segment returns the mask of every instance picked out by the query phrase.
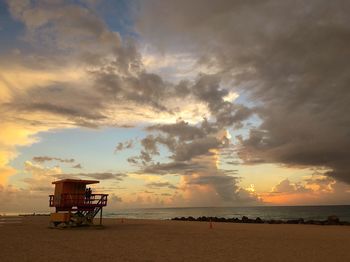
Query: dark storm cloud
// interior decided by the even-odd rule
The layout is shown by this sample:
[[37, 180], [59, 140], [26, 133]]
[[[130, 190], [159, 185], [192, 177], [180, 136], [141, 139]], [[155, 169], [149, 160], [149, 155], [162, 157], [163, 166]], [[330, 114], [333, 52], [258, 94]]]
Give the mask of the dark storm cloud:
[[141, 144], [145, 150], [147, 152], [151, 154], [159, 154], [157, 146], [157, 140], [152, 136], [154, 135], [148, 135], [148, 136], [141, 140]]
[[[228, 89], [221, 86], [221, 75], [210, 75], [200, 74], [194, 82], [184, 80], [175, 85], [167, 82], [156, 74], [146, 72], [135, 39], [122, 39], [118, 33], [109, 29], [107, 24], [103, 21], [89, 5], [78, 5], [62, 1], [50, 2], [42, 0], [23, 2], [15, 0], [8, 1], [9, 9], [13, 17], [23, 23], [26, 27], [26, 36], [24, 40], [43, 51], [23, 56], [23, 64], [31, 57], [38, 57], [31, 60], [30, 68], [36, 68], [42, 65], [53, 70], [69, 65], [79, 66], [85, 74], [88, 81], [81, 81], [77, 83], [68, 83], [63, 79], [45, 87], [35, 87], [28, 90], [16, 90], [11, 94], [13, 99], [3, 106], [14, 111], [22, 113], [37, 112], [44, 112], [61, 116], [68, 119], [72, 124], [90, 127], [98, 127], [109, 122], [111, 109], [117, 112], [119, 108], [125, 113], [137, 115], [146, 119], [147, 117], [140, 108], [145, 106], [148, 110], [154, 113], [165, 112], [172, 114], [174, 110], [182, 110], [179, 108], [170, 108], [168, 104], [170, 98], [184, 98], [193, 99], [196, 103], [201, 102], [206, 104], [217, 121], [218, 126], [222, 127], [234, 124], [249, 116], [248, 108], [237, 108], [230, 103], [224, 101], [224, 97], [229, 93]], [[43, 50], [52, 50], [48, 56]]]
[[205, 118], [199, 125], [191, 125], [184, 121], [179, 121], [174, 124], [160, 124], [149, 127], [145, 130], [158, 132], [158, 135], [150, 135], [145, 138], [145, 143], [142, 143], [143, 147], [154, 154], [158, 152], [156, 149], [158, 144], [166, 146], [173, 155], [170, 157], [176, 161], [187, 161], [197, 156], [210, 154], [209, 150], [214, 149], [223, 148], [224, 146], [223, 138], [216, 138], [216, 135], [219, 130], [216, 122], [209, 123]]
[[[250, 109], [242, 105], [234, 105], [225, 99], [231, 93], [223, 79], [223, 74], [199, 74], [195, 80], [191, 81], [184, 80], [177, 84], [169, 83], [156, 74], [146, 72], [135, 40], [122, 39], [119, 34], [109, 29], [107, 24], [97, 16], [95, 11], [86, 6], [62, 1], [53, 2], [41, 0], [24, 2], [15, 0], [8, 3], [12, 16], [27, 26], [24, 39], [38, 50], [35, 57], [40, 57], [46, 62], [30, 60], [38, 67], [44, 68], [49, 64], [52, 71], [67, 65], [79, 68], [80, 79], [73, 81], [60, 80], [45, 86], [40, 85], [26, 89], [14, 91], [7, 106], [17, 113], [28, 114], [33, 112], [46, 113], [50, 116], [59, 116], [75, 125], [91, 127], [109, 126], [117, 119], [120, 111], [127, 115], [136, 116], [143, 120], [155, 120], [159, 113], [169, 114], [186, 112], [187, 100], [195, 105], [206, 106], [210, 112], [209, 120], [204, 120], [196, 125], [191, 125], [183, 121], [170, 125], [156, 125], [147, 130], [156, 133], [141, 140], [141, 148], [139, 156], [128, 158], [129, 163], [141, 166], [141, 172], [150, 171], [161, 174], [173, 172], [179, 174], [199, 173], [206, 174], [213, 170], [205, 170], [208, 166], [216, 172], [216, 155], [218, 151], [229, 146], [229, 139], [220, 134], [229, 126], [239, 124], [251, 115]], [[162, 145], [170, 151], [169, 163], [155, 164], [154, 160], [160, 152]], [[113, 174], [108, 173], [86, 174], [82, 173], [75, 176], [89, 177], [97, 179], [113, 179]], [[226, 189], [213, 181], [215, 189], [226, 191]], [[118, 144], [116, 150], [123, 150], [126, 144]], [[175, 101], [179, 101], [179, 105], [170, 105]], [[237, 186], [232, 179], [231, 187]], [[147, 116], [146, 111], [151, 111], [151, 116]], [[225, 173], [220, 173], [221, 177], [226, 177]], [[224, 196], [226, 192], [218, 192]], [[56, 65], [58, 59], [60, 64]]]
[[153, 161], [148, 163], [142, 167], [139, 173], [146, 173], [163, 175], [168, 174], [178, 174], [184, 176], [184, 187], [195, 189], [195, 185], [204, 185], [211, 189], [213, 189], [224, 203], [247, 202], [255, 202], [259, 200], [256, 197], [247, 191], [239, 187], [237, 178], [230, 175], [237, 175], [236, 170], [222, 170], [217, 167], [216, 160], [220, 151], [230, 150], [231, 144], [220, 124], [216, 121], [209, 121], [203, 118], [203, 121], [195, 125], [186, 122], [181, 120], [174, 124], [159, 124], [147, 128], [147, 130], [156, 133], [146, 137], [143, 147], [148, 149], [149, 152], [158, 153], [158, 145], [166, 146], [171, 154], [169, 158], [172, 162], [154, 164]]
[[138, 157], [130, 157], [126, 160], [131, 164], [137, 164], [138, 163], [137, 158]]
[[221, 80], [219, 76], [213, 75], [202, 75], [191, 89], [194, 95], [198, 97], [201, 101], [205, 101], [208, 105], [210, 110], [213, 112], [217, 112], [224, 102], [223, 97], [224, 97], [229, 94], [227, 89], [222, 89], [220, 86], [220, 82]]
[[127, 149], [131, 149], [133, 147], [134, 143], [134, 141], [133, 140], [129, 140], [124, 142], [119, 142], [115, 148], [115, 152], [121, 151]]
[[113, 180], [122, 181], [128, 175], [121, 173], [112, 173], [106, 172], [104, 173], [80, 173], [62, 174], [58, 174], [57, 177], [61, 179], [68, 178], [73, 178], [71, 177], [79, 178], [83, 177], [85, 178], [89, 178], [101, 180]]
[[210, 175], [201, 176], [197, 176], [193, 177], [193, 176], [188, 177], [187, 185], [191, 185], [208, 186], [213, 187], [223, 202], [230, 203], [244, 203], [249, 204], [261, 202], [256, 195], [238, 186], [238, 178], [226, 175], [220, 170]]
[[[159, 146], [162, 145], [168, 148], [171, 154], [170, 159], [174, 160], [173, 165], [175, 168], [179, 163], [184, 162], [184, 167], [187, 166], [187, 162], [198, 156], [211, 155], [210, 150], [223, 147], [222, 141], [214, 136], [215, 132], [213, 132], [218, 130], [210, 125], [207, 120], [203, 120], [202, 124], [198, 126], [192, 125], [184, 121], [179, 121], [174, 124], [160, 124], [152, 126], [146, 128], [146, 130], [156, 132], [156, 134], [152, 134], [147, 136], [141, 140], [141, 145], [143, 149], [138, 157], [135, 157], [129, 160], [133, 162], [140, 158], [145, 164], [152, 161], [152, 156], [159, 155]], [[152, 168], [152, 170], [155, 164], [151, 163]]]
[[[55, 85], [44, 88], [33, 88], [21, 93], [14, 94], [16, 98], [14, 101], [3, 105], [7, 108], [21, 112], [46, 112], [66, 117], [82, 125], [88, 125], [94, 122], [90, 121], [98, 121], [106, 118], [101, 111], [101, 110], [105, 108], [100, 96], [91, 91], [91, 90], [79, 88], [74, 86], [60, 83], [60, 84]], [[91, 107], [96, 109], [98, 110], [91, 110]]]
[[143, 150], [141, 150], [141, 153], [139, 157], [142, 161], [144, 164], [152, 161], [152, 157], [151, 154]]
[[89, 9], [85, 7], [67, 2], [61, 1], [53, 1], [39, 0], [33, 1], [9, 0], [7, 2], [12, 16], [26, 25], [28, 37], [32, 40], [37, 41], [38, 43], [46, 45], [46, 48], [66, 49], [68, 50], [76, 45], [83, 49], [88, 49], [93, 47], [100, 48], [98, 43], [110, 44], [113, 41], [115, 46], [120, 44], [120, 39], [119, 34], [112, 32], [107, 29], [106, 24]]
[[147, 130], [150, 131], [161, 131], [170, 135], [171, 136], [178, 136], [180, 140], [185, 141], [192, 140], [196, 138], [200, 138], [205, 136], [205, 132], [202, 128], [191, 125], [188, 123], [184, 121], [180, 121], [174, 124], [160, 125], [160, 124], [148, 127]]
[[207, 138], [202, 138], [193, 140], [189, 143], [182, 143], [177, 146], [173, 157], [175, 161], [187, 161], [197, 156], [208, 155], [212, 154], [209, 150], [214, 149], [221, 147], [221, 141], [214, 137], [205, 137]]
[[236, 129], [243, 127], [242, 121], [246, 120], [247, 119], [253, 114], [254, 110], [243, 105], [237, 104], [235, 104], [227, 103], [227, 101], [217, 113], [216, 116], [217, 123], [222, 127], [229, 126], [233, 125]]
[[[253, 112], [253, 110], [241, 104], [236, 104], [225, 100], [225, 96], [229, 95], [229, 88], [222, 88], [223, 76], [222, 74], [209, 75], [207, 74], [200, 74], [192, 85], [191, 84], [187, 85], [186, 90], [182, 90], [181, 96], [185, 91], [189, 95], [206, 104], [208, 107], [212, 115], [215, 119], [217, 127], [222, 128], [233, 125], [239, 127], [243, 126], [241, 122], [249, 118]], [[174, 88], [177, 90], [178, 86]]]
[[[59, 80], [46, 86], [38, 86], [22, 90], [10, 88], [12, 100], [1, 106], [8, 110], [22, 113], [39, 112], [44, 112], [64, 117], [70, 120], [73, 124], [90, 127], [97, 127], [109, 121], [110, 107], [120, 107], [123, 111], [138, 114], [135, 109], [140, 106], [146, 106], [148, 110], [155, 112], [164, 111], [170, 111], [162, 101], [173, 92], [171, 85], [164, 82], [158, 75], [145, 72], [141, 59], [141, 55], [134, 40], [130, 39], [122, 39], [118, 33], [110, 30], [105, 22], [97, 16], [95, 11], [87, 6], [63, 2], [49, 2], [44, 0], [23, 2], [14, 0], [8, 2], [9, 9], [13, 17], [23, 23], [26, 27], [25, 41], [38, 49], [32, 54], [24, 53], [21, 59], [22, 66], [31, 68], [40, 68], [40, 65], [46, 65], [41, 69], [60, 70], [65, 66], [73, 65], [81, 69], [88, 81], [70, 82], [65, 79]], [[37, 57], [28, 64], [29, 57]], [[48, 55], [45, 50], [51, 50]]]
[[[154, 155], [159, 152], [158, 147], [165, 146], [169, 151], [170, 155], [168, 158], [172, 161], [165, 163], [155, 163], [151, 161], [142, 165], [139, 173], [157, 174], [161, 175], [172, 174], [176, 174], [184, 176], [184, 185], [191, 188], [194, 184], [201, 185], [206, 185], [215, 191], [219, 195], [221, 200], [228, 203], [232, 203], [240, 198], [241, 193], [237, 193], [239, 188], [234, 177], [228, 176], [232, 174], [236, 175], [236, 171], [226, 170], [219, 170], [216, 163], [219, 152], [231, 146], [230, 142], [225, 133], [218, 125], [216, 121], [209, 121], [203, 118], [203, 121], [194, 125], [181, 120], [174, 124], [160, 124], [148, 127], [147, 130], [154, 133], [146, 137], [142, 146]], [[246, 192], [246, 198], [251, 198], [250, 194]]]
[[[248, 99], [256, 105], [255, 111], [262, 120], [261, 126], [250, 132], [250, 136], [242, 141], [243, 151], [241, 155], [247, 163], [258, 162], [282, 163], [287, 165], [327, 167], [332, 170], [328, 174], [340, 180], [350, 182], [350, 132], [350, 94], [349, 90], [350, 80], [350, 48], [350, 2], [344, 0], [328, 1], [324, 0], [310, 1], [233, 1], [229, 0], [213, 1], [190, 0], [170, 1], [151, 0], [143, 2], [139, 30], [148, 41], [166, 50], [178, 50], [195, 53], [199, 57], [198, 63], [216, 69], [223, 78], [232, 81], [237, 92], [244, 92]], [[215, 87], [216, 79], [212, 78], [210, 88], [201, 83], [203, 93], [194, 93], [208, 103], [211, 110], [216, 112], [221, 110], [225, 91]], [[223, 122], [232, 122], [225, 112], [222, 116]], [[238, 115], [248, 116], [249, 112], [244, 108]]]
[[224, 201], [233, 201], [237, 200], [237, 196], [236, 192], [239, 188], [236, 182], [236, 178], [229, 176], [218, 175], [215, 175], [211, 176], [202, 176], [191, 178], [191, 179], [188, 183], [188, 184], [197, 185], [210, 185], [214, 187], [220, 196]]
[[71, 167], [77, 169], [82, 169], [82, 165], [81, 164], [77, 164]]
[[[91, 72], [91, 75], [94, 79], [94, 85], [98, 93], [104, 95], [104, 97], [108, 97], [112, 98], [116, 101], [127, 102], [132, 102], [141, 105], [151, 106], [155, 111], [168, 111], [167, 107], [162, 104], [162, 100], [171, 94], [171, 87], [167, 84], [157, 75], [144, 72], [133, 74], [130, 72], [125, 72], [121, 75], [119, 63], [113, 63], [113, 62], [106, 65], [111, 69], [106, 72], [104, 68]], [[140, 61], [127, 61], [127, 67], [134, 63], [139, 63], [140, 68], [142, 65]], [[118, 56], [115, 61], [118, 61]]]
[[175, 162], [163, 163], [159, 163], [151, 165], [147, 165], [145, 168], [140, 171], [142, 173], [159, 174], [163, 175], [168, 174], [184, 174], [197, 171], [201, 171], [204, 167], [196, 163], [183, 161], [179, 162], [173, 161]]
[[170, 189], [177, 189], [177, 187], [172, 184], [168, 182], [154, 182], [146, 184], [146, 187], [153, 188], [165, 188], [163, 187]]
[[35, 156], [37, 157], [33, 157], [33, 161], [35, 162], [42, 163], [49, 161], [57, 161], [63, 163], [74, 163], [75, 161], [75, 159], [65, 159], [57, 157], [41, 156]]

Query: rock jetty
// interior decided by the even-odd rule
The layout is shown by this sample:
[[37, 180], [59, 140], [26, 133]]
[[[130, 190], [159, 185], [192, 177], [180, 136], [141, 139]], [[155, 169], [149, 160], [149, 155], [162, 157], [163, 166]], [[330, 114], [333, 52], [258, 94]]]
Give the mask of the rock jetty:
[[271, 219], [265, 220], [258, 217], [255, 219], [248, 218], [247, 216], [243, 216], [241, 219], [237, 218], [210, 217], [203, 216], [196, 218], [191, 216], [187, 217], [177, 217], [170, 219], [173, 220], [182, 221], [186, 221], [215, 222], [238, 223], [248, 223], [263, 224], [261, 223], [270, 224], [300, 224], [323, 225], [345, 225], [350, 226], [350, 222], [346, 221], [341, 221], [336, 215], [331, 215], [325, 220], [306, 220], [306, 222], [303, 218], [288, 220], [279, 220]]

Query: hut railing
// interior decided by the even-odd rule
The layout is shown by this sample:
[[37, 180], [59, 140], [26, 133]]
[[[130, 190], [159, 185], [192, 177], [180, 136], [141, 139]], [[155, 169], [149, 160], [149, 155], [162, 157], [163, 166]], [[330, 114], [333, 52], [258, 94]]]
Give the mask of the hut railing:
[[66, 194], [54, 195], [49, 195], [49, 206], [52, 207], [59, 207], [80, 206], [106, 206], [107, 204], [107, 198], [108, 194], [89, 194], [91, 195], [83, 194], [72, 194], [64, 193]]

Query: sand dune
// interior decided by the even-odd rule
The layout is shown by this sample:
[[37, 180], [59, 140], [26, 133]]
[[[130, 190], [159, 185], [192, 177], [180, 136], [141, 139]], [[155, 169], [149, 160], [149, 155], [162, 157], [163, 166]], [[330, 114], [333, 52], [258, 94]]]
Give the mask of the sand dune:
[[0, 261], [96, 261], [270, 261], [350, 261], [350, 227], [342, 226], [286, 225], [214, 223], [211, 230], [207, 222], [162, 221], [152, 220], [125, 220], [123, 224], [120, 219], [104, 219], [104, 227], [53, 229], [48, 229], [48, 217], [24, 217], [19, 221], [12, 223], [0, 223]]

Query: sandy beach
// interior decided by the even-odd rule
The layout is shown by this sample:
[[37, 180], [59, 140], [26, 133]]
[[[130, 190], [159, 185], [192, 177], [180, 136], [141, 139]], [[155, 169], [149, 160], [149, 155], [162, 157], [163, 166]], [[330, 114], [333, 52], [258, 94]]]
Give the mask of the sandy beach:
[[219, 223], [213, 223], [213, 228], [209, 229], [209, 223], [205, 222], [142, 220], [134, 220], [126, 219], [123, 224], [120, 219], [104, 219], [104, 226], [58, 229], [49, 229], [48, 224], [48, 217], [40, 217], [0, 218], [0, 247], [1, 261], [135, 261], [299, 261], [350, 261], [350, 227], [346, 226], [287, 225], [253, 224]]

